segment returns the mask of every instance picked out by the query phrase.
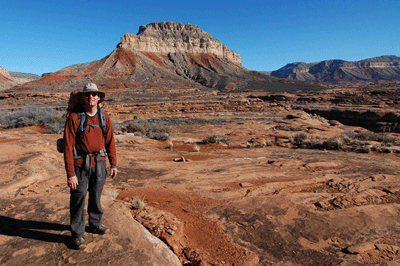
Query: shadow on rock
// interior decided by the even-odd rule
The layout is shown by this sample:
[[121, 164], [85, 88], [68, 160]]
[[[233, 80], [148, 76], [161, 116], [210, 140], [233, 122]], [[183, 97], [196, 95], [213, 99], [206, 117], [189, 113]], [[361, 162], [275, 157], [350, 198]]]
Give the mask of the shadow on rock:
[[[39, 221], [26, 220], [22, 220], [4, 216], [0, 215], [0, 234], [10, 236], [18, 236], [24, 238], [56, 243], [62, 243], [69, 247], [69, 235], [65, 235], [63, 231], [69, 231], [70, 229], [69, 225]], [[54, 233], [48, 231], [58, 231], [61, 233]]]

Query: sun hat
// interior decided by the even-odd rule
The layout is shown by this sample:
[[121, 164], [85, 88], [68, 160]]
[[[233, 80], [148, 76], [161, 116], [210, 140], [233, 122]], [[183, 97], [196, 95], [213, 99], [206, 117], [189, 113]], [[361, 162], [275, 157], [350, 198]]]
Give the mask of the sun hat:
[[92, 92], [97, 92], [100, 97], [99, 103], [103, 101], [105, 97], [105, 93], [99, 90], [96, 84], [94, 83], [87, 83], [84, 87], [82, 91], [81, 90], [81, 94], [84, 94]]

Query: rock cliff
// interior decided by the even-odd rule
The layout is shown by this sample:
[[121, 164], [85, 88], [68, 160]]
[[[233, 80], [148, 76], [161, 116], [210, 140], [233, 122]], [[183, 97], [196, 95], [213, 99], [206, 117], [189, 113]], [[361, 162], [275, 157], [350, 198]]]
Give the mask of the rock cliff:
[[7, 89], [17, 84], [17, 82], [12, 79], [8, 70], [2, 67], [0, 67], [0, 91]]
[[18, 84], [22, 84], [40, 78], [40, 76], [32, 74], [21, 73], [17, 72], [9, 72], [6, 68], [0, 67], [0, 91], [3, 90], [7, 89], [14, 86]]
[[147, 52], [160, 53], [164, 54], [182, 52], [180, 53], [202, 54], [210, 54], [228, 60], [237, 65], [241, 65], [241, 58], [240, 54], [234, 52], [219, 41], [213, 38], [210, 34], [203, 31], [197, 26], [189, 24], [185, 24], [173, 22], [163, 22], [159, 23], [152, 23], [140, 26], [139, 31], [137, 35], [126, 33], [124, 37], [121, 38], [121, 43], [117, 46], [120, 48], [128, 48], [142, 52]]
[[0, 67], [0, 74], [6, 77], [10, 77], [9, 71], [6, 69], [2, 67]]
[[400, 80], [400, 58], [396, 56], [382, 56], [354, 62], [350, 62], [342, 60], [329, 60], [313, 63], [302, 63], [304, 62], [291, 63], [275, 71], [271, 72], [271, 76], [282, 78], [287, 78], [293, 80], [312, 82], [334, 83], [343, 82], [358, 82], [360, 81], [373, 82], [381, 80], [389, 81]]

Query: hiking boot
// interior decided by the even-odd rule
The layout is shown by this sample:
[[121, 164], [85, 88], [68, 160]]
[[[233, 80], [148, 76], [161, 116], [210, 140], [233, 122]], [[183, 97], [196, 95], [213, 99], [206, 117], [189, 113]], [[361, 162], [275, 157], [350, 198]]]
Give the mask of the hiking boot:
[[109, 228], [103, 225], [96, 226], [92, 225], [90, 225], [90, 228], [91, 232], [98, 234], [107, 234], [109, 232]]
[[76, 237], [72, 239], [74, 240], [73, 241], [72, 244], [74, 249], [82, 250], [86, 248], [86, 243], [84, 238], [82, 237]]

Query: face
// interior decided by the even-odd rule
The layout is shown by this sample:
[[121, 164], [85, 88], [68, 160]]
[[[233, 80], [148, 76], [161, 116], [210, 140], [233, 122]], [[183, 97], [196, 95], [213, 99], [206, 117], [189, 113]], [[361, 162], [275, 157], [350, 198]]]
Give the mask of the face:
[[99, 102], [100, 98], [99, 94], [96, 92], [91, 92], [89, 93], [85, 93], [83, 96], [85, 103], [90, 106], [97, 106], [98, 102]]

